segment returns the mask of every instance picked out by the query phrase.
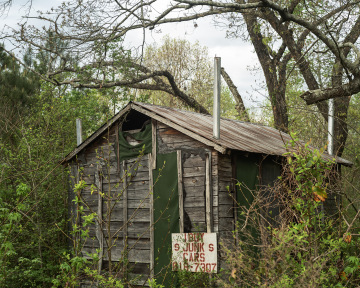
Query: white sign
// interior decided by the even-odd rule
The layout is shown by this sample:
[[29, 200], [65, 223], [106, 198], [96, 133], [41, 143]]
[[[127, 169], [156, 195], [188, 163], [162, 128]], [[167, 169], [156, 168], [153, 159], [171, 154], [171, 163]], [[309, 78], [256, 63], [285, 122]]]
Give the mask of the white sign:
[[200, 272], [217, 273], [217, 237], [216, 233], [172, 233], [172, 271], [184, 270], [194, 272]]

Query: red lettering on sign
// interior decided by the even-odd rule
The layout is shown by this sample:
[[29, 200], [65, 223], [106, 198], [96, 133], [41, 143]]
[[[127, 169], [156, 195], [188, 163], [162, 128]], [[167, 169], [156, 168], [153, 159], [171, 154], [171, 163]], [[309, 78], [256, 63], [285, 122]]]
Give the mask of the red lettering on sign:
[[191, 233], [187, 234], [189, 235], [189, 242], [192, 242], [193, 240], [193, 234]]
[[[185, 252], [205, 252], [204, 249], [204, 243], [196, 243], [190, 242], [192, 243], [185, 243], [185, 246], [183, 250]], [[179, 249], [179, 245], [177, 244], [175, 244], [175, 251], [178, 251]]]
[[195, 253], [194, 257], [194, 261], [198, 261], [199, 259], [199, 253]]
[[198, 252], [199, 251], [200, 252], [204, 252], [204, 243], [200, 243], [199, 246]]
[[215, 233], [207, 234], [209, 233], [187, 233], [179, 234], [175, 233], [172, 236], [172, 253], [173, 251], [172, 260], [172, 271], [178, 271], [185, 270], [195, 272], [205, 272], [210, 273], [217, 272], [217, 253], [214, 251], [217, 251], [217, 244], [216, 237]]

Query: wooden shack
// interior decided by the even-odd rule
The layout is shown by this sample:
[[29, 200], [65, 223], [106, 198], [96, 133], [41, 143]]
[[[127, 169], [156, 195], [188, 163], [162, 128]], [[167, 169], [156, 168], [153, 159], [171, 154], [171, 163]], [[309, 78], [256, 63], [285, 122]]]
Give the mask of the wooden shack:
[[[235, 182], [239, 181], [252, 190], [258, 182], [263, 185], [271, 184], [279, 175], [281, 170], [281, 156], [286, 152], [285, 143], [290, 140], [290, 136], [275, 129], [261, 125], [225, 119], [220, 120], [220, 139], [214, 139], [212, 132], [213, 123], [212, 116], [142, 103], [131, 102], [68, 155], [62, 162], [70, 167], [72, 183], [69, 193], [72, 220], [81, 222], [81, 218], [76, 217], [79, 207], [70, 200], [77, 196], [82, 199], [85, 214], [97, 213], [96, 221], [90, 226], [89, 238], [83, 244], [83, 254], [92, 253], [99, 249], [100, 260], [98, 264], [99, 271], [109, 269], [121, 277], [131, 279], [134, 284], [143, 285], [147, 279], [171, 270], [170, 262], [171, 252], [171, 233], [186, 232], [208, 232], [217, 233], [218, 242], [231, 237], [231, 233], [234, 229], [237, 215], [235, 202], [244, 203], [246, 194], [236, 193]], [[86, 187], [74, 194], [74, 184], [85, 181]], [[349, 166], [348, 161], [338, 158], [337, 163]], [[328, 155], [323, 156], [330, 159]]]

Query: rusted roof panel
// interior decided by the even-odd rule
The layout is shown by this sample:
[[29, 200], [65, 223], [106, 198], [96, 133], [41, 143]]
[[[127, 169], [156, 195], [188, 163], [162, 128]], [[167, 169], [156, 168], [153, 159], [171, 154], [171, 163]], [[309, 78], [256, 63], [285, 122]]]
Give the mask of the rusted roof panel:
[[[213, 116], [171, 108], [136, 102], [134, 104], [159, 115], [175, 123], [180, 126], [205, 138], [227, 149], [256, 153], [280, 156], [287, 152], [286, 148], [286, 144], [291, 140], [291, 136], [276, 129], [263, 125], [221, 118], [220, 123], [220, 139], [213, 139]], [[337, 156], [337, 162], [346, 165], [352, 165], [351, 162]], [[323, 154], [323, 158], [330, 160], [334, 158], [327, 154]]]
[[[166, 107], [136, 102], [130, 102], [128, 105], [98, 130], [64, 158], [60, 163], [66, 163], [91, 143], [119, 119], [123, 115], [130, 110], [134, 109], [146, 114], [165, 124], [169, 125], [176, 129], [181, 129], [181, 132], [190, 136], [207, 145], [214, 147], [214, 149], [223, 153], [227, 150], [236, 150], [246, 152], [280, 156], [287, 152], [286, 145], [291, 139], [290, 135], [270, 127], [258, 124], [221, 118], [220, 125], [220, 139], [213, 138], [213, 116]], [[353, 164], [349, 161], [337, 156], [336, 162], [348, 166]], [[330, 160], [334, 158], [327, 154], [322, 154], [323, 158]]]

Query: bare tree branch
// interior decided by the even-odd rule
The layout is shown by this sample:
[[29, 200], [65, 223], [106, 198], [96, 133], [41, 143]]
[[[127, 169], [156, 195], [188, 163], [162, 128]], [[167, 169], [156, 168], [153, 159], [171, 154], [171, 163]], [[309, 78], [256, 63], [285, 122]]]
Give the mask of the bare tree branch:
[[191, 5], [190, 6], [190, 7], [202, 5], [201, 6], [213, 7], [224, 8], [229, 8], [237, 10], [241, 10], [255, 8], [261, 7], [265, 6], [260, 2], [262, 1], [257, 2], [247, 3], [227, 3], [211, 1], [202, 1], [182, 0], [175, 0], [175, 2], [183, 3]]
[[[334, 55], [342, 60], [344, 64], [352, 73], [356, 75], [360, 75], [359, 67], [356, 66], [350, 61], [345, 57], [342, 51], [338, 49], [338, 47], [334, 41], [325, 34], [322, 30], [312, 23], [309, 22], [302, 18], [290, 13], [284, 8], [270, 0], [261, 0], [264, 4], [266, 6], [278, 12], [281, 16], [284, 21], [290, 21], [294, 22], [311, 31], [315, 35], [331, 50]], [[360, 3], [360, 1], [354, 1], [353, 5]]]
[[300, 97], [305, 100], [308, 105], [333, 98], [337, 98], [350, 96], [360, 92], [360, 78], [355, 78], [355, 79], [348, 83], [338, 87], [324, 89], [310, 90], [302, 94]]
[[241, 96], [232, 80], [223, 67], [221, 69], [221, 74], [223, 78], [227, 84], [230, 90], [233, 95], [236, 102], [237, 103], [235, 107], [238, 112], [241, 119], [247, 122], [250, 122], [250, 120], [249, 116], [247, 112]]

